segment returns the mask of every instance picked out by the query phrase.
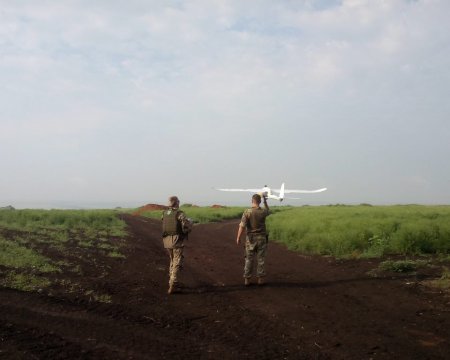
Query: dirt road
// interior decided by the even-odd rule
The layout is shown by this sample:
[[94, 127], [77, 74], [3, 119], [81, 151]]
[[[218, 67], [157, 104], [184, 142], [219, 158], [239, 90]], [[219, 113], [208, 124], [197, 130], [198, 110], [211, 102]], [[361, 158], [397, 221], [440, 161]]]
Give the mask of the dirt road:
[[159, 221], [128, 215], [124, 217], [130, 232], [125, 249], [126, 259], [108, 259], [106, 276], [97, 275], [93, 269], [85, 279], [94, 288], [111, 296], [112, 303], [100, 303], [75, 294], [39, 294], [0, 289], [0, 358], [11, 359], [291, 359], [449, 359], [450, 301], [444, 295], [429, 291], [418, 284], [421, 276], [373, 277], [366, 273], [377, 266], [377, 262], [363, 261], [337, 261], [330, 258], [306, 257], [271, 242], [267, 260], [268, 284], [263, 287], [253, 286], [244, 289], [242, 277], [243, 249], [235, 244], [237, 221], [196, 226], [187, 244], [185, 254], [186, 261], [182, 279], [184, 286], [180, 294], [167, 296], [167, 256], [162, 248]]

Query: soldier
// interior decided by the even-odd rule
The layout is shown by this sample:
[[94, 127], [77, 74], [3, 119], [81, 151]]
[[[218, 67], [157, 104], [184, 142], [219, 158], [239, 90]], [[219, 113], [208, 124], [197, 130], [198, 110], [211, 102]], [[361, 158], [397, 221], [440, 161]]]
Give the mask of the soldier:
[[269, 209], [266, 196], [263, 197], [264, 201], [264, 209], [260, 208], [261, 200], [261, 195], [257, 194], [252, 196], [252, 208], [245, 210], [243, 214], [239, 225], [236, 242], [239, 246], [241, 236], [245, 227], [247, 231], [245, 249], [246, 253], [244, 271], [245, 286], [249, 286], [252, 273], [254, 256], [256, 252], [257, 260], [257, 270], [258, 284], [262, 286], [265, 282], [264, 280], [265, 274], [265, 258], [268, 240], [265, 222], [266, 217], [269, 215]]
[[163, 238], [163, 243], [168, 252], [170, 260], [169, 275], [169, 285], [168, 294], [172, 294], [178, 287], [178, 278], [179, 272], [182, 267], [183, 259], [183, 249], [184, 245], [183, 243], [187, 236], [183, 231], [183, 224], [189, 221], [183, 211], [179, 210], [179, 199], [175, 196], [169, 197], [169, 208], [163, 212], [162, 218]]

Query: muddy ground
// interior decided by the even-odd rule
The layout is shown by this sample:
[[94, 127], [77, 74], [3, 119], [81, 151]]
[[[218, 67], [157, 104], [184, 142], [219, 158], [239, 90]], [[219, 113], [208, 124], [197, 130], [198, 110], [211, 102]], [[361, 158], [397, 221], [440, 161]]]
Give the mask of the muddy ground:
[[167, 258], [160, 241], [160, 222], [126, 214], [129, 235], [122, 250], [126, 255], [126, 259], [108, 258], [82, 263], [83, 278], [69, 279], [83, 289], [92, 288], [99, 294], [107, 294], [111, 302], [101, 302], [75, 290], [64, 292], [61, 287], [30, 293], [0, 288], [0, 358], [9, 359], [312, 359], [449, 359], [450, 299], [444, 294], [421, 285], [421, 281], [434, 275], [426, 271], [413, 275], [380, 274], [377, 278], [367, 273], [378, 266], [378, 262], [366, 260], [337, 261], [330, 258], [301, 256], [271, 241], [267, 259], [268, 285], [243, 288], [243, 248], [234, 243], [238, 221], [195, 226], [186, 247], [183, 280], [184, 286], [179, 294], [167, 296]]

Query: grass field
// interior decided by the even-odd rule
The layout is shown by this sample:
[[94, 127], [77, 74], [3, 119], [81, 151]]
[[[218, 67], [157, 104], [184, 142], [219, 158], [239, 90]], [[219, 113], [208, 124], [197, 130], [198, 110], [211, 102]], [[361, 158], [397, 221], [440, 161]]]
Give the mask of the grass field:
[[[367, 205], [353, 206], [335, 205], [337, 206], [271, 207], [272, 215], [266, 220], [271, 239], [284, 243], [291, 249], [310, 254], [329, 255], [339, 257], [380, 257], [391, 254], [411, 255], [426, 254], [437, 254], [446, 255], [450, 253], [450, 206], [424, 206], [416, 205], [394, 206], [371, 206]], [[188, 207], [181, 208], [186, 214], [196, 222], [203, 223], [228, 219], [239, 219], [245, 207], [208, 208], [204, 207]], [[157, 218], [161, 218], [161, 211], [150, 211], [142, 215]]]
[[[450, 256], [450, 206], [410, 206], [337, 206], [271, 207], [272, 214], [267, 221], [271, 239], [285, 244], [291, 249], [308, 254], [329, 255], [342, 258], [381, 257], [388, 255], [417, 255], [436, 254], [448, 260]], [[119, 212], [110, 210], [14, 210], [12, 211], [0, 211], [0, 267], [1, 283], [6, 286], [27, 290], [48, 286], [51, 275], [68, 271], [78, 271], [76, 266], [71, 267], [69, 258], [77, 254], [78, 248], [80, 257], [84, 248], [100, 256], [123, 258], [118, 241], [126, 235], [124, 222], [119, 219]], [[241, 207], [216, 208], [185, 206], [181, 209], [197, 223], [203, 223], [240, 218], [245, 208]], [[401, 264], [387, 264], [395, 271], [401, 271], [418, 265], [409, 263]], [[162, 211], [151, 211], [142, 215], [160, 219]], [[48, 255], [57, 252], [59, 260], [55, 261]], [[45, 248], [48, 254], [41, 252]]]
[[[240, 219], [244, 211], [248, 207], [225, 207], [221, 208], [203, 207], [185, 206], [181, 206], [181, 210], [185, 212], [186, 216], [192, 219], [196, 223], [202, 223], [215, 222], [230, 219]], [[152, 218], [160, 219], [162, 214], [162, 210], [158, 210], [154, 211], [150, 211], [144, 212], [140, 215]], [[277, 213], [291, 208], [288, 207], [283, 207], [275, 206], [270, 208], [272, 213]]]
[[106, 233], [119, 236], [123, 235], [124, 223], [117, 218], [118, 211], [109, 210], [36, 210], [31, 210], [0, 211], [0, 227], [11, 230], [30, 231], [38, 231], [44, 229], [63, 231], [89, 231]]
[[[1, 210], [0, 215], [0, 276], [0, 284], [12, 288], [29, 291], [49, 286], [51, 275], [61, 273], [65, 271], [79, 271], [79, 267], [71, 265], [71, 258], [77, 255], [77, 249], [90, 249], [109, 257], [123, 257], [117, 244], [111, 241], [112, 238], [120, 238], [126, 235], [124, 222], [119, 219], [117, 212], [110, 210], [94, 210], [90, 211], [78, 210], [19, 210], [7, 211]], [[42, 249], [58, 258], [57, 261], [47, 255], [42, 253]]]
[[[221, 208], [201, 207], [185, 206], [181, 206], [181, 210], [185, 212], [186, 216], [187, 216], [197, 223], [205, 223], [238, 218], [241, 216], [245, 208], [243, 207], [229, 207]], [[142, 213], [141, 215], [147, 217], [153, 218], [160, 219], [162, 215], [162, 210], [157, 210], [155, 211], [147, 211]]]
[[270, 231], [271, 238], [284, 243], [291, 249], [311, 254], [330, 255], [338, 257], [379, 257], [390, 254], [414, 255], [423, 254], [437, 254], [446, 255], [450, 253], [450, 206], [420, 206], [416, 205], [398, 206], [326, 206], [293, 208], [291, 211], [278, 213], [268, 218], [268, 227]]

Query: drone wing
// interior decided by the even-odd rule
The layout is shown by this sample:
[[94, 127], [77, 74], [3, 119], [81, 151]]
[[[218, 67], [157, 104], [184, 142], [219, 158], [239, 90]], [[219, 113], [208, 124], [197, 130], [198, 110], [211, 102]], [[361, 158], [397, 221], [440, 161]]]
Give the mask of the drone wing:
[[216, 188], [214, 189], [219, 191], [236, 192], [247, 192], [254, 193], [261, 192], [261, 189], [228, 189], [220, 188]]
[[286, 189], [285, 188], [284, 193], [298, 193], [296, 194], [305, 193], [319, 193], [327, 190], [327, 188], [320, 188], [322, 189], [312, 190], [292, 190]]

